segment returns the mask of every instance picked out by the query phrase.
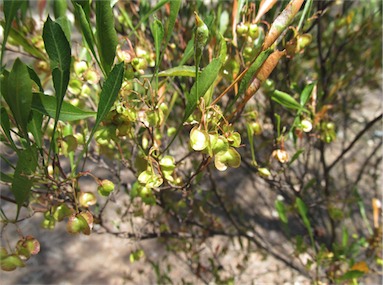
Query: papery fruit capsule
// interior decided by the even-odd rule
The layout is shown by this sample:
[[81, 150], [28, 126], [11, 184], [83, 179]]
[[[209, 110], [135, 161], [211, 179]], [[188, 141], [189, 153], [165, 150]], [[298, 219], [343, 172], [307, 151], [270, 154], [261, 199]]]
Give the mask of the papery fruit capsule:
[[279, 149], [273, 151], [272, 156], [278, 160], [278, 161], [282, 163], [286, 163], [289, 159], [288, 153], [285, 150]]
[[79, 195], [78, 199], [79, 203], [82, 207], [88, 207], [96, 204], [97, 200], [96, 196], [93, 193], [89, 192], [80, 192]]
[[98, 193], [103, 196], [109, 196], [112, 191], [114, 190], [115, 186], [113, 182], [107, 179], [103, 179], [98, 187]]
[[262, 126], [257, 122], [252, 122], [251, 124], [250, 122], [250, 127], [254, 135], [260, 135], [262, 132]]
[[1, 269], [5, 271], [12, 271], [16, 269], [18, 267], [24, 267], [25, 265], [21, 258], [16, 254], [11, 254], [13, 255], [9, 255], [1, 259], [0, 263], [1, 265]]
[[206, 131], [200, 130], [197, 125], [196, 127], [193, 128], [190, 133], [190, 143], [192, 148], [197, 151], [201, 151], [205, 149], [208, 145], [209, 141], [209, 136]]
[[231, 147], [226, 151], [217, 153], [214, 161], [215, 165], [218, 170], [223, 171], [227, 169], [227, 167], [239, 168], [241, 162], [241, 158], [240, 154], [233, 148]]
[[312, 123], [311, 121], [307, 119], [303, 119], [301, 122], [301, 127], [304, 132], [309, 132], [311, 131], [313, 126], [312, 127]]

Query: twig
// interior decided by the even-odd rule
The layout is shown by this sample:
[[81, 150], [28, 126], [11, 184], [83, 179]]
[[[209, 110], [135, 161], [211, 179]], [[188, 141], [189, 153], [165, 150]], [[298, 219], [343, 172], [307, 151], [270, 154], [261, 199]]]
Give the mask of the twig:
[[348, 147], [342, 151], [342, 152], [331, 164], [327, 166], [326, 171], [328, 172], [345, 156], [352, 148], [355, 144], [364, 134], [366, 132], [377, 122], [381, 120], [382, 120], [383, 114], [382, 112], [380, 115], [379, 115], [371, 121], [355, 136], [354, 140], [350, 143]]

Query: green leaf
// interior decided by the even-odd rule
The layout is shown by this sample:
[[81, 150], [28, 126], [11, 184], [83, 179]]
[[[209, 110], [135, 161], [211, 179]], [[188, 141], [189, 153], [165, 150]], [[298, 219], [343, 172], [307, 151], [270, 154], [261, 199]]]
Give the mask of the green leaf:
[[43, 32], [43, 37], [45, 48], [51, 61], [52, 69], [58, 68], [62, 70], [69, 70], [71, 62], [71, 51], [69, 43], [61, 26], [57, 23], [52, 21], [49, 15], [44, 25]]
[[308, 210], [307, 207], [303, 201], [298, 197], [297, 199], [296, 197], [296, 205], [298, 209], [298, 211], [309, 234], [312, 244], [313, 245], [314, 245], [313, 234], [311, 225], [307, 215]]
[[[39, 112], [44, 115], [51, 116], [49, 117], [56, 118], [56, 107], [55, 109], [56, 102], [55, 98], [52, 96], [45, 95], [41, 93], [33, 93], [32, 109]], [[96, 116], [96, 112], [85, 110], [80, 109], [74, 106], [69, 103], [64, 101], [62, 105], [61, 111], [59, 116], [59, 120], [66, 122], [78, 120]]]
[[94, 48], [95, 44], [94, 36], [92, 32], [91, 25], [90, 25], [88, 17], [86, 15], [82, 6], [76, 3], [74, 3], [75, 11], [75, 15], [78, 20], [80, 24], [82, 34], [92, 54], [96, 60], [99, 64], [100, 66], [99, 60]]
[[305, 86], [305, 87], [301, 94], [300, 98], [300, 102], [301, 106], [303, 106], [307, 103], [311, 96], [313, 89], [316, 84], [316, 82], [314, 82]]
[[292, 157], [288, 164], [290, 166], [300, 155], [301, 154], [304, 152], [304, 149], [299, 149]]
[[179, 64], [181, 66], [183, 65], [193, 56], [194, 52], [194, 33], [193, 36], [191, 40], [190, 39], [187, 45], [182, 58]]
[[71, 40], [71, 23], [66, 15], [62, 17], [56, 18], [56, 20], [55, 22], [59, 24], [63, 31], [69, 43]]
[[[27, 39], [23, 34], [16, 30], [12, 28], [11, 28], [9, 32], [9, 36], [14, 42], [22, 47], [26, 53], [28, 53], [37, 58], [43, 60], [47, 60], [47, 59], [46, 55], [33, 44], [30, 39]], [[1, 24], [4, 28], [5, 26], [5, 22], [1, 20]], [[9, 2], [19, 2], [17, 1], [6, 1]], [[5, 45], [6, 44], [2, 45], [5, 46]]]
[[37, 149], [33, 147], [29, 147], [29, 148], [19, 151], [18, 154], [19, 159], [17, 163], [15, 171], [12, 185], [11, 189], [16, 201], [18, 208], [16, 219], [17, 219], [21, 206], [27, 201], [29, 197], [30, 191], [33, 185], [33, 181], [30, 176], [33, 174], [37, 166]]
[[286, 209], [284, 203], [282, 201], [278, 200], [275, 201], [275, 206], [279, 217], [282, 222], [286, 224], [287, 224], [288, 221], [286, 213]]
[[160, 65], [159, 64], [160, 55], [161, 45], [164, 35], [164, 29], [161, 21], [156, 18], [155, 19], [150, 27], [154, 40], [155, 45], [156, 61], [156, 66]]
[[53, 1], [53, 7], [54, 15], [56, 19], [56, 20], [60, 17], [66, 17], [67, 9], [67, 0], [57, 0]]
[[35, 70], [31, 68], [28, 66], [27, 65], [29, 75], [32, 80], [36, 83], [39, 88], [39, 91], [43, 93], [44, 91], [39, 77], [35, 71]]
[[302, 111], [309, 112], [309, 111], [305, 109], [291, 96], [287, 93], [277, 90], [275, 90], [272, 95], [271, 99], [281, 105], [289, 109], [294, 109]]
[[173, 0], [171, 1], [170, 2], [170, 13], [167, 24], [166, 34], [165, 47], [166, 47], [170, 40], [178, 14], [182, 1], [180, 0]]
[[2, 93], [20, 130], [23, 131], [24, 137], [27, 138], [28, 137], [27, 133], [28, 133], [27, 125], [29, 116], [31, 110], [32, 96], [32, 82], [30, 78], [27, 66], [23, 63], [17, 58], [9, 75], [2, 83], [4, 83], [4, 86], [2, 86]]
[[[184, 77], [195, 77], [195, 66], [179, 66], [172, 68], [159, 72], [158, 75], [160, 77], [177, 77], [175, 76]], [[151, 74], [147, 74], [140, 76], [143, 78], [150, 78], [154, 76]]]
[[43, 116], [41, 113], [34, 111], [32, 111], [31, 118], [28, 124], [28, 129], [32, 134], [34, 138], [36, 145], [40, 148], [42, 148], [42, 142], [43, 138], [42, 129], [41, 130], [43, 120]]
[[1, 107], [0, 110], [0, 121], [2, 129], [8, 140], [9, 141], [12, 148], [15, 152], [17, 149], [17, 147], [16, 147], [12, 138], [10, 134], [10, 123], [8, 115], [6, 109], [3, 107]]
[[108, 75], [110, 71], [113, 64], [116, 53], [116, 49], [118, 41], [117, 34], [114, 25], [114, 17], [112, 9], [110, 5], [110, 1], [96, 1], [96, 19], [97, 41], [97, 45], [102, 67], [106, 75]]
[[72, 0], [72, 4], [73, 2], [74, 6], [76, 5], [80, 5], [85, 14], [87, 19], [88, 19], [88, 23], [89, 21], [90, 9], [90, 1], [88, 0]]
[[268, 49], [260, 53], [256, 59], [251, 65], [241, 81], [238, 92], [238, 95], [244, 94], [250, 84], [255, 77], [256, 73], [269, 56], [273, 51], [272, 49]]
[[53, 83], [56, 93], [56, 114], [55, 121], [57, 121], [60, 113], [61, 107], [66, 91], [69, 81], [70, 74], [71, 54], [71, 49], [68, 41], [60, 25], [52, 21], [49, 16], [48, 16], [43, 29], [43, 38], [46, 50], [48, 54], [51, 61], [51, 65], [52, 73]]
[[262, 65], [273, 51], [271, 49], [267, 49], [259, 54], [257, 58], [255, 60], [250, 66], [246, 73], [243, 77], [240, 83], [238, 92], [234, 98], [230, 103], [226, 109], [227, 110], [231, 110], [234, 105], [237, 101], [240, 96], [245, 93], [250, 84], [255, 77], [257, 72]]
[[121, 62], [114, 67], [110, 73], [103, 86], [102, 85], [102, 90], [100, 96], [100, 100], [98, 106], [96, 121], [89, 138], [88, 143], [89, 143], [96, 130], [98, 126], [104, 118], [109, 112], [117, 97], [121, 87], [123, 78], [124, 70], [124, 64], [125, 63]]
[[356, 279], [362, 277], [365, 273], [361, 271], [357, 270], [351, 270], [347, 272], [338, 279], [340, 281], [344, 281], [352, 279]]
[[21, 6], [22, 2], [20, 1], [3, 1], [3, 7], [5, 22], [4, 26], [3, 24], [4, 30], [2, 45], [1, 52], [0, 64], [0, 68], [2, 69], [3, 63], [3, 57], [5, 53], [5, 49], [7, 40], [11, 29], [12, 22], [16, 15], [17, 11]]
[[134, 30], [137, 30], [140, 25], [146, 21], [149, 17], [151, 15], [161, 8], [163, 6], [171, 0], [160, 0], [149, 12], [144, 15], [143, 14], [140, 18], [140, 20], [136, 26], [135, 26]]
[[211, 62], [201, 73], [198, 79], [198, 95], [197, 92], [196, 83], [194, 83], [192, 87], [190, 92], [186, 98], [187, 100], [185, 113], [183, 121], [185, 121], [193, 112], [197, 105], [199, 98], [203, 96], [214, 82], [218, 76], [222, 65], [220, 58], [214, 58]]
[[7, 183], [12, 183], [13, 181], [13, 177], [5, 173], [1, 172], [0, 173], [0, 181]]

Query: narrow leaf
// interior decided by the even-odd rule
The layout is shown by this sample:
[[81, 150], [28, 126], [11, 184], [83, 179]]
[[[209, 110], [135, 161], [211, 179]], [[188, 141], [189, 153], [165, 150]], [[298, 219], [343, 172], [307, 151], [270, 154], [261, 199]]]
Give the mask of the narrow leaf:
[[82, 34], [92, 54], [96, 60], [97, 61], [98, 61], [98, 57], [96, 53], [94, 48], [95, 44], [94, 35], [93, 35], [89, 21], [86, 15], [82, 6], [76, 3], [74, 3], [75, 11], [76, 18], [77, 18], [80, 24]]
[[181, 66], [183, 65], [193, 56], [194, 52], [194, 33], [193, 36], [191, 40], [190, 39], [186, 47], [182, 58], [179, 64]]
[[314, 245], [312, 228], [309, 220], [307, 214], [308, 210], [307, 207], [303, 201], [298, 197], [296, 200], [296, 205], [298, 209], [298, 211], [309, 234], [312, 244]]
[[150, 25], [151, 31], [154, 39], [156, 58], [156, 66], [160, 65], [159, 64], [160, 55], [161, 45], [164, 35], [164, 29], [161, 21], [156, 18], [155, 19], [151, 26]]
[[246, 90], [255, 76], [257, 72], [272, 52], [272, 51], [273, 50], [269, 49], [260, 53], [258, 57], [256, 59], [251, 65], [241, 81], [238, 92], [237, 96], [241, 96], [240, 95], [245, 93]]
[[55, 18], [58, 19], [60, 17], [65, 17], [67, 12], [67, 0], [56, 0], [54, 1], [53, 2], [53, 10]]
[[17, 11], [23, 3], [20, 1], [3, 1], [3, 8], [5, 21], [3, 39], [1, 51], [0, 66], [1, 70], [2, 69], [3, 63], [3, 59], [5, 52], [6, 43], [8, 38], [9, 33], [11, 29], [12, 22], [16, 15]]
[[180, 0], [172, 0], [174, 1], [170, 1], [170, 14], [168, 19], [166, 32], [165, 47], [166, 47], [170, 40], [178, 14], [182, 1]]
[[124, 71], [124, 64], [125, 63], [121, 62], [113, 68], [105, 82], [102, 89], [100, 96], [100, 100], [98, 106], [96, 121], [91, 134], [88, 143], [92, 137], [98, 126], [104, 118], [109, 112], [117, 97], [122, 84], [123, 77]]
[[10, 133], [10, 123], [8, 115], [6, 109], [3, 107], [1, 107], [0, 110], [0, 120], [1, 126], [5, 135], [10, 143], [11, 146], [14, 151], [18, 150], [17, 149], [16, 145], [15, 145]]
[[201, 73], [198, 79], [198, 95], [197, 92], [196, 84], [194, 83], [189, 94], [186, 99], [187, 101], [185, 113], [183, 121], [185, 121], [193, 112], [197, 105], [199, 98], [203, 96], [214, 82], [218, 76], [220, 70], [222, 66], [222, 62], [221, 62], [220, 58], [215, 58]]
[[301, 106], [303, 106], [307, 103], [311, 96], [313, 90], [315, 86], [316, 82], [314, 82], [305, 86], [304, 91], [303, 89], [302, 93], [300, 97], [300, 102]]
[[4, 97], [20, 130], [22, 130], [26, 138], [28, 133], [27, 126], [28, 120], [31, 109], [32, 95], [32, 82], [29, 76], [29, 73], [26, 65], [19, 60], [21, 59], [16, 59], [11, 72], [6, 80], [4, 88], [2, 91]]
[[[184, 77], [195, 77], [195, 66], [179, 66], [172, 68], [159, 72], [158, 75], [160, 77], [177, 77], [175, 76]], [[149, 78], [153, 77], [153, 74], [146, 74], [141, 76], [143, 78]]]
[[108, 75], [110, 71], [113, 64], [116, 53], [116, 49], [118, 42], [117, 34], [114, 25], [114, 18], [112, 8], [110, 5], [110, 1], [96, 1], [96, 19], [97, 41], [97, 45], [102, 67], [106, 75]]
[[18, 154], [19, 159], [17, 163], [15, 171], [11, 189], [16, 201], [18, 208], [17, 215], [16, 219], [17, 219], [21, 206], [27, 201], [29, 197], [30, 191], [33, 185], [33, 181], [30, 176], [33, 174], [37, 166], [37, 149], [33, 147], [28, 148], [20, 151]]
[[299, 149], [292, 157], [288, 164], [290, 166], [304, 151], [304, 149]]
[[171, 0], [160, 0], [150, 11], [141, 17], [139, 23], [135, 26], [134, 30], [137, 30], [140, 25], [146, 21], [149, 17], [151, 15], [161, 8], [163, 6]]
[[56, 18], [56, 20], [55, 22], [59, 24], [63, 31], [69, 43], [71, 40], [71, 23], [67, 17], [68, 16], [65, 16], [63, 17]]
[[31, 118], [28, 124], [28, 129], [32, 134], [34, 138], [36, 144], [40, 149], [42, 146], [42, 142], [43, 136], [41, 127], [42, 127], [43, 118], [43, 114], [40, 113], [35, 111], [32, 111]]
[[303, 108], [294, 98], [287, 93], [277, 90], [275, 90], [272, 95], [271, 99], [276, 102], [285, 107], [291, 109], [302, 110], [308, 111]]
[[282, 201], [278, 200], [275, 201], [275, 206], [279, 217], [282, 222], [286, 224], [288, 221], [286, 213], [286, 209], [284, 203]]
[[[56, 101], [54, 97], [42, 94], [43, 93], [33, 93], [32, 109], [34, 110], [41, 113], [41, 114], [49, 116], [56, 119]], [[65, 122], [78, 120], [96, 116], [96, 112], [85, 110], [80, 109], [64, 101], [62, 105], [61, 111], [58, 119]]]
[[[46, 55], [33, 44], [30, 39], [28, 39], [20, 32], [16, 30], [11, 27], [10, 31], [9, 32], [9, 36], [13, 41], [16, 44], [20, 46], [24, 49], [24, 51], [32, 55], [33, 56], [42, 60], [47, 60], [47, 59]], [[5, 22], [1, 20], [1, 24], [4, 28], [5, 26]], [[6, 1], [9, 2], [19, 2], [17, 1]], [[5, 46], [5, 45], [6, 44], [2, 45]]]
[[350, 270], [338, 278], [339, 281], [344, 281], [352, 279], [356, 279], [362, 277], [365, 273], [363, 271], [355, 270]]
[[55, 119], [57, 122], [61, 107], [66, 91], [69, 81], [70, 73], [71, 53], [71, 49], [68, 41], [60, 25], [52, 21], [49, 16], [48, 16], [43, 29], [43, 38], [46, 50], [48, 54], [51, 61], [52, 76], [53, 82], [54, 87], [56, 92], [56, 115]]
[[7, 183], [12, 183], [13, 181], [13, 177], [12, 177], [8, 174], [1, 172], [0, 173], [0, 181]]
[[48, 17], [44, 25], [43, 32], [43, 37], [45, 48], [48, 54], [52, 64], [51, 69], [58, 68], [62, 70], [69, 70], [71, 61], [71, 51], [69, 43], [61, 27], [58, 23], [53, 22], [49, 16]]
[[36, 84], [39, 88], [39, 91], [43, 93], [44, 91], [39, 77], [35, 71], [35, 70], [31, 68], [28, 66], [27, 65], [29, 76], [30, 76], [30, 80], [31, 78]]

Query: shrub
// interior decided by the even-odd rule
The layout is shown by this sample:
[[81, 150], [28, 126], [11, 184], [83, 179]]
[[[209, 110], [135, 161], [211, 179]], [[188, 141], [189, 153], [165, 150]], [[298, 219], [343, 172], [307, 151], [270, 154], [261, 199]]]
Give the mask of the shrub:
[[[104, 211], [118, 195], [126, 195], [137, 210], [134, 214], [144, 217], [147, 206], [158, 210], [157, 226], [138, 238], [164, 237], [170, 251], [181, 251], [191, 258], [195, 253], [192, 245], [216, 234], [240, 240], [246, 240], [275, 257], [279, 254], [246, 218], [246, 209], [238, 210], [229, 203], [233, 197], [218, 184], [223, 172], [247, 171], [258, 176], [272, 194], [283, 234], [294, 248], [294, 254], [280, 259], [307, 274], [315, 283], [356, 281], [381, 266], [381, 208], [377, 193], [379, 173], [371, 171], [382, 161], [379, 143], [374, 140], [364, 159], [359, 158], [353, 171], [347, 170], [348, 156], [382, 118], [382, 113], [364, 120], [359, 115], [361, 105], [366, 99], [360, 92], [362, 87], [381, 88], [376, 74], [381, 72], [381, 8], [374, 2], [357, 5], [351, 2], [296, 0], [289, 1], [215, 2], [205, 6], [202, 2], [160, 1], [151, 6], [150, 1], [127, 2], [126, 1], [51, 1], [51, 7], [40, 7], [40, 14], [48, 14], [42, 26], [28, 1], [4, 1], [3, 41], [1, 57], [1, 120], [3, 204], [15, 204], [15, 209], [2, 204], [1, 215], [3, 225], [16, 224], [38, 213], [42, 213], [42, 228], [53, 229], [57, 223], [66, 223], [67, 233], [88, 235], [100, 229], [118, 235], [118, 227], [111, 229], [107, 224], [108, 217]], [[25, 265], [27, 259], [40, 251], [39, 243], [33, 236], [21, 234], [21, 238], [12, 245], [2, 246], [1, 265], [3, 270], [12, 270]], [[218, 264], [212, 258], [208, 267], [210, 281], [231, 283], [234, 277], [222, 278]], [[89, 167], [91, 161], [107, 165], [110, 175], [99, 178]], [[151, 263], [160, 283], [172, 281], [157, 264]], [[93, 191], [83, 191], [80, 181], [90, 177], [97, 185]], [[124, 184], [122, 170], [127, 170], [134, 179]], [[131, 254], [131, 262], [140, 259], [144, 253], [140, 250]], [[367, 204], [362, 189], [374, 188], [366, 196], [373, 204]], [[198, 257], [193, 271], [198, 277], [201, 264]], [[161, 223], [162, 217], [175, 220], [172, 224]], [[225, 229], [221, 212], [230, 225]], [[353, 135], [354, 119], [359, 123]], [[130, 238], [136, 237], [132, 232], [124, 235]], [[373, 213], [373, 226], [369, 225]]]

